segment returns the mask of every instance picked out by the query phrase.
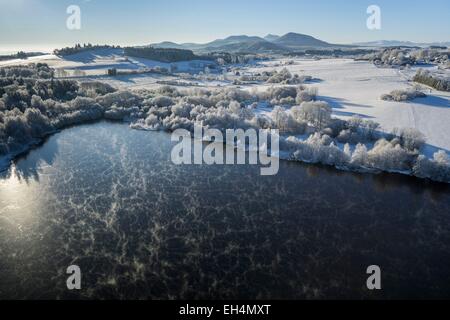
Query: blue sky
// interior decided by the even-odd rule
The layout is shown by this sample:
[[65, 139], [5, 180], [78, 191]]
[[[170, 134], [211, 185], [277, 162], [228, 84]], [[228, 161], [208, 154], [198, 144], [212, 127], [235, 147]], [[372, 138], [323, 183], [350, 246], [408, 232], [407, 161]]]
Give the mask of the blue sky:
[[[347, 43], [385, 39], [390, 40], [407, 40], [419, 42], [450, 41], [450, 0], [430, 0], [426, 1], [406, 0], [355, 0], [351, 1], [323, 0], [166, 0], [0, 0], [0, 50], [15, 47], [38, 47], [68, 45], [77, 42], [105, 43], [126, 45], [145, 44], [167, 40], [178, 42], [206, 42], [231, 35], [242, 34], [263, 36], [269, 33], [282, 34], [292, 31], [312, 35], [326, 41], [337, 43]], [[71, 31], [66, 28], [66, 8], [72, 4], [80, 5], [82, 15], [82, 29], [77, 31]], [[372, 4], [380, 5], [382, 12], [382, 29], [377, 31], [366, 29], [367, 7]]]

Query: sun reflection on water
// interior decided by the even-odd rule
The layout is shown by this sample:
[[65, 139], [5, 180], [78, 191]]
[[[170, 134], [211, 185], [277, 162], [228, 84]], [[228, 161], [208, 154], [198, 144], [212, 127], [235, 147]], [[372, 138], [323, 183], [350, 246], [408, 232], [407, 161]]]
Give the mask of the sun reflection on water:
[[22, 178], [15, 165], [13, 165], [7, 172], [0, 175], [0, 232], [4, 232], [23, 233], [31, 227], [35, 222], [38, 202], [36, 198], [38, 191], [38, 184], [33, 180], [27, 180]]

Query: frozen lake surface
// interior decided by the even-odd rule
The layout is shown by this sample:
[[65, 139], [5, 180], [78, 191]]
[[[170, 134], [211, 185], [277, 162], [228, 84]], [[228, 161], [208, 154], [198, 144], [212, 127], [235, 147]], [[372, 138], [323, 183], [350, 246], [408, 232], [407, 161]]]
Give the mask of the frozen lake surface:
[[[0, 174], [0, 298], [151, 298], [158, 299], [181, 298], [245, 298], [316, 299], [329, 298], [450, 298], [450, 268], [450, 187], [399, 175], [367, 175], [342, 172], [324, 167], [288, 162], [281, 162], [279, 175], [262, 178], [258, 166], [174, 166], [170, 160], [171, 144], [168, 133], [131, 130], [126, 124], [102, 122], [68, 129], [51, 137], [42, 145], [16, 161], [9, 170]], [[371, 265], [379, 265], [383, 272], [381, 292], [371, 292], [366, 289], [366, 268]], [[82, 291], [67, 291], [65, 269], [72, 264], [80, 266], [82, 273]]]

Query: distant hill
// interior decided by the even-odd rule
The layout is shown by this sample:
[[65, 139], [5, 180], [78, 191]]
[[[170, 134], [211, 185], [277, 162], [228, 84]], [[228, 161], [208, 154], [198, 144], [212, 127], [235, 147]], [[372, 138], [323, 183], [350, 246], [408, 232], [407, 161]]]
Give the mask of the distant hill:
[[320, 40], [308, 35], [293, 33], [289, 33], [273, 41], [273, 43], [293, 49], [297, 49], [306, 47], [315, 48], [331, 47], [335, 45], [333, 45], [321, 40]]
[[205, 47], [212, 48], [222, 47], [225, 46], [234, 44], [249, 43], [259, 42], [266, 41], [262, 38], [254, 36], [239, 35], [237, 36], [232, 36], [228, 37], [228, 38], [215, 40], [211, 42], [206, 44]]
[[164, 42], [158, 43], [158, 44], [153, 47], [155, 47], [163, 49], [173, 48], [174, 49], [185, 49], [185, 47], [184, 46], [173, 42], [166, 41]]
[[266, 40], [262, 38], [254, 36], [232, 36], [222, 40], [216, 40], [212, 42], [205, 45], [202, 49], [206, 51], [216, 51], [239, 52], [247, 52], [251, 53], [266, 52], [279, 52], [284, 51], [287, 49]]
[[271, 42], [272, 42], [280, 38], [280, 36], [271, 34], [269, 34], [263, 38], [266, 39], [264, 40]]
[[387, 40], [381, 40], [377, 41], [356, 43], [354, 44], [359, 46], [374, 47], [424, 47], [437, 46], [450, 47], [450, 42], [444, 42], [422, 43], [418, 43], [409, 41]]
[[170, 42], [164, 42], [150, 45], [156, 48], [171, 48], [192, 50], [196, 52], [212, 52], [216, 51], [233, 52], [259, 53], [262, 52], [279, 52], [286, 51], [287, 49], [266, 40], [260, 37], [241, 35], [231, 36], [224, 39], [220, 39], [204, 44], [198, 44], [190, 43], [178, 44]]
[[219, 51], [232, 52], [251, 53], [274, 52], [282, 52], [287, 50], [287, 49], [279, 46], [270, 42], [263, 40], [265, 41], [248, 41], [230, 44], [218, 47], [206, 47], [205, 50], [208, 51]]

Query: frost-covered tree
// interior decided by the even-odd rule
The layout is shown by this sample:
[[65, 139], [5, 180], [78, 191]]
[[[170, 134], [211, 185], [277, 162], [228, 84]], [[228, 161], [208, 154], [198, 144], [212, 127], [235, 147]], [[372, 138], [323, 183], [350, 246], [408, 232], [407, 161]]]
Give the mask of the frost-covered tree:
[[399, 144], [394, 141], [388, 141], [385, 139], [381, 139], [375, 143], [375, 147], [368, 152], [369, 159], [367, 160], [371, 167], [382, 170], [387, 171], [407, 171], [410, 167], [410, 162], [412, 161], [412, 157], [410, 153], [406, 150]]
[[298, 117], [303, 120], [309, 123], [314, 127], [319, 130], [324, 128], [331, 122], [332, 109], [327, 102], [321, 101], [315, 101], [313, 102], [305, 102], [301, 104], [300, 109], [298, 113]]
[[418, 130], [414, 128], [396, 128], [393, 130], [393, 134], [399, 138], [401, 145], [410, 151], [419, 150], [422, 148], [426, 141], [425, 135]]
[[352, 155], [351, 161], [352, 165], [356, 166], [357, 167], [364, 167], [368, 165], [368, 152], [367, 148], [364, 144], [358, 143], [360, 144], [357, 144], [355, 149]]
[[428, 178], [436, 181], [440, 181], [450, 183], [450, 160], [448, 155], [445, 151], [441, 150], [434, 154], [433, 159], [429, 159], [423, 155], [418, 156], [413, 168], [413, 174], [421, 178]]

